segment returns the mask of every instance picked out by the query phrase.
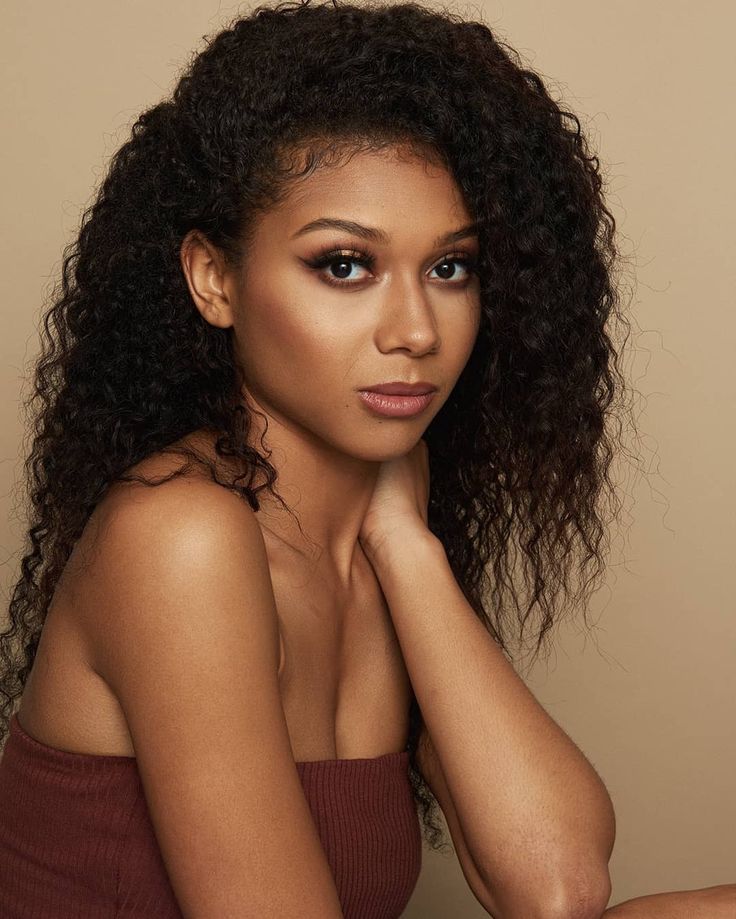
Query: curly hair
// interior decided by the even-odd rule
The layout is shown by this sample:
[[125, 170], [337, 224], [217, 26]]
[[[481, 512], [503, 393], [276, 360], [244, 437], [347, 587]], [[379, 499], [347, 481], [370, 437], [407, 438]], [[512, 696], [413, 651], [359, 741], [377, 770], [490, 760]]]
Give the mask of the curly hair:
[[[428, 527], [441, 540], [465, 598], [508, 657], [509, 627], [520, 642], [531, 619], [538, 653], [564, 605], [583, 606], [600, 579], [608, 546], [605, 508], [615, 515], [620, 506], [609, 472], [615, 444], [608, 423], [627, 388], [608, 321], [622, 316], [616, 270], [620, 260], [613, 217], [605, 205], [601, 172], [576, 115], [559, 108], [540, 77], [483, 23], [412, 2], [381, 4], [297, 0], [257, 8], [234, 20], [190, 60], [171, 96], [143, 112], [114, 156], [92, 204], [84, 210], [77, 239], [64, 249], [62, 269], [43, 320], [42, 352], [34, 367], [33, 391], [26, 403], [33, 440], [24, 465], [28, 530], [19, 578], [11, 594], [9, 627], [0, 635], [0, 741], [32, 666], [47, 610], [71, 549], [105, 491], [133, 465], [200, 428], [216, 433], [216, 453], [238, 462], [243, 474], [223, 482], [205, 458], [189, 453], [219, 484], [236, 492], [257, 511], [262, 487], [278, 498], [275, 467], [246, 441], [251, 418], [240, 397], [243, 373], [234, 356], [232, 331], [207, 324], [193, 303], [181, 268], [180, 250], [185, 234], [197, 229], [220, 249], [231, 266], [247, 260], [253, 216], [278, 202], [294, 181], [333, 156], [402, 143], [440, 160], [450, 170], [479, 228], [481, 325], [472, 353], [451, 394], [423, 435], [429, 448], [431, 480]], [[446, 846], [434, 798], [417, 765], [416, 747], [424, 720], [414, 696], [409, 719], [410, 780], [422, 817], [424, 838], [433, 849]]]

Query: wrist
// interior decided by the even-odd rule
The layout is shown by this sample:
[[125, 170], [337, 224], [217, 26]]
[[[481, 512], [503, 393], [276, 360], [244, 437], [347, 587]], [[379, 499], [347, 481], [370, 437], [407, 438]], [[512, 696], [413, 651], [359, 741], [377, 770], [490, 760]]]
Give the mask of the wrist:
[[396, 567], [406, 571], [408, 566], [418, 564], [425, 557], [440, 553], [444, 556], [444, 547], [438, 537], [422, 524], [400, 528], [365, 541], [361, 541], [366, 556], [378, 575], [385, 573]]

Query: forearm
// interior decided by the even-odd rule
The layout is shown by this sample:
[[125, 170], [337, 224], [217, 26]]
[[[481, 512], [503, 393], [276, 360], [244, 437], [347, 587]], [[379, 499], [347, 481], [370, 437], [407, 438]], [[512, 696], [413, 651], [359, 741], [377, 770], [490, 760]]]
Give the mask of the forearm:
[[417, 700], [439, 759], [471, 853], [479, 869], [491, 881], [511, 891], [533, 887], [549, 898], [557, 890], [585, 892], [605, 883], [615, 832], [615, 819], [609, 795], [592, 766], [532, 695], [466, 600], [453, 574], [442, 545], [428, 530], [386, 541], [368, 555], [385, 595]]

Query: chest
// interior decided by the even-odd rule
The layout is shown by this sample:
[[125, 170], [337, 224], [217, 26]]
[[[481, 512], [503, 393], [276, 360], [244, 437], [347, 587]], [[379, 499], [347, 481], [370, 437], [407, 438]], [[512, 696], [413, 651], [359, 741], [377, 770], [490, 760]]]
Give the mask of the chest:
[[[411, 685], [388, 608], [376, 578], [364, 577], [347, 593], [336, 592], [320, 572], [311, 572], [269, 553], [269, 563], [279, 622], [281, 654], [278, 683], [295, 761], [367, 756], [403, 749], [407, 736]], [[74, 610], [84, 593], [83, 584], [70, 591], [71, 577], [59, 587], [45, 623], [33, 667], [25, 687], [20, 708], [24, 726], [41, 741], [67, 750], [100, 754], [133, 755], [133, 746], [122, 710], [110, 688], [94, 670]]]
[[319, 572], [295, 565], [284, 565], [275, 557], [269, 561], [279, 623], [281, 652], [279, 675], [281, 697], [295, 760], [367, 756], [402, 749], [406, 741], [411, 685], [388, 606], [376, 578], [364, 573], [350, 591], [336, 590]]

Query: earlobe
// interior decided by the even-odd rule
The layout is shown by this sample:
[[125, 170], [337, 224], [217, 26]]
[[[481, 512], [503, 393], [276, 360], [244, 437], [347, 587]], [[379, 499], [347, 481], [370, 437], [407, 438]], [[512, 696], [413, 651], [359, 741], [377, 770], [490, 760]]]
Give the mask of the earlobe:
[[197, 230], [192, 230], [184, 237], [180, 249], [180, 262], [193, 302], [204, 319], [210, 324], [220, 328], [227, 328], [233, 325], [232, 308], [226, 288], [224, 260], [218, 249]]

